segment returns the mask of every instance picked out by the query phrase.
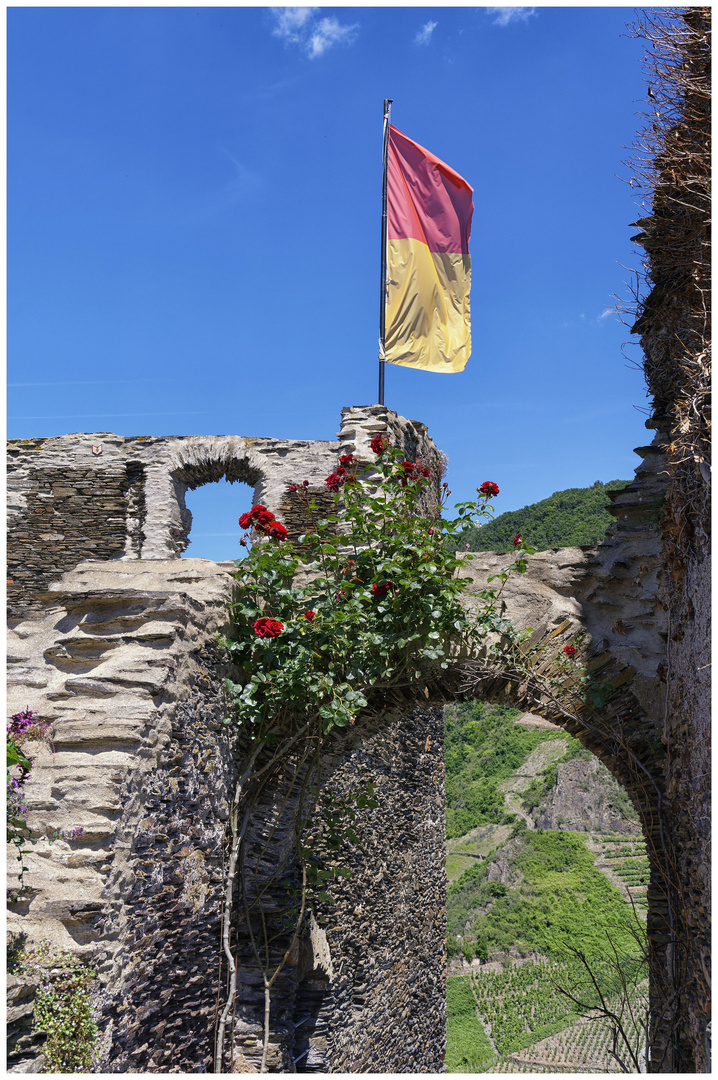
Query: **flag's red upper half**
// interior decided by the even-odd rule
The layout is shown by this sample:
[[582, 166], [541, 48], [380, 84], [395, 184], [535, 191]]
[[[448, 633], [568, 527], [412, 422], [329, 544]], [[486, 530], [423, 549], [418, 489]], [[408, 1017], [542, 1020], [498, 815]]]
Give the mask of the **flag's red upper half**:
[[414, 239], [426, 244], [431, 253], [467, 253], [473, 212], [472, 189], [463, 178], [434, 155], [409, 139], [394, 127], [390, 125], [388, 156], [388, 239]]

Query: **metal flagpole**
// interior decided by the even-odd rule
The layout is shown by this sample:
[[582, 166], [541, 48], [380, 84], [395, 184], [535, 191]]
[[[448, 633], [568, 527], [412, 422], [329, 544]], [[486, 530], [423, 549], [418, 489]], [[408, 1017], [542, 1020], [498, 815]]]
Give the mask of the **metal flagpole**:
[[379, 364], [379, 386], [378, 403], [384, 405], [385, 336], [385, 325], [387, 290], [387, 219], [388, 157], [389, 129], [391, 106], [393, 99], [384, 99], [383, 152], [382, 197], [381, 252], [380, 311]]

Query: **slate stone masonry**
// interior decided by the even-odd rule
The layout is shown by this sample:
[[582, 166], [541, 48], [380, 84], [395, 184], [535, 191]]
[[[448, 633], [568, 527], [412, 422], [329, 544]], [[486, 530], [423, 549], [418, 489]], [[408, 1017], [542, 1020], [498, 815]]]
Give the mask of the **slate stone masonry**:
[[377, 809], [360, 811], [355, 826], [359, 840], [338, 855], [326, 849], [325, 857], [351, 869], [353, 875], [331, 888], [334, 904], [317, 905], [318, 914], [326, 917], [326, 941], [333, 974], [318, 969], [306, 971], [298, 991], [296, 1052], [305, 1055], [296, 1066], [299, 1072], [442, 1073], [445, 1050], [446, 994], [446, 905], [443, 737], [443, 709], [436, 705], [369, 724], [355, 735], [339, 737], [325, 755], [326, 789], [342, 797], [370, 781], [376, 785]]
[[[223, 852], [234, 768], [233, 740], [221, 722], [223, 714], [220, 662], [210, 644], [188, 661], [192, 666], [187, 695], [174, 709], [171, 740], [156, 769], [146, 777], [142, 818], [128, 863], [134, 883], [123, 899], [123, 954], [130, 962], [119, 987], [106, 1000], [101, 1025], [104, 1031], [111, 1024], [111, 1047], [106, 1069], [113, 1072], [213, 1072], [213, 1036], [218, 990], [220, 935], [223, 887]], [[112, 932], [113, 914], [98, 933]]]
[[[125, 550], [127, 494], [131, 484], [126, 469], [120, 466], [102, 471], [91, 468], [31, 468], [23, 478], [24, 513], [8, 521], [8, 555], [7, 559], [8, 599], [11, 613], [42, 608], [46, 585], [86, 558], [110, 559], [121, 556]], [[11, 482], [15, 449], [10, 449]]]

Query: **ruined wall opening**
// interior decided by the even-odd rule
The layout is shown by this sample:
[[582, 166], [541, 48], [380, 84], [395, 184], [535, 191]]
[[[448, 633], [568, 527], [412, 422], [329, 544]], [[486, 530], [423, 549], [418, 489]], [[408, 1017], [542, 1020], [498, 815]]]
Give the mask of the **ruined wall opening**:
[[235, 560], [243, 556], [245, 550], [238, 545], [242, 532], [238, 524], [239, 515], [252, 504], [255, 487], [261, 477], [260, 471], [251, 466], [246, 459], [232, 456], [215, 457], [209, 455], [200, 448], [200, 452], [188, 456], [192, 459], [172, 470], [171, 475], [181, 515], [181, 534], [174, 538], [183, 558], [201, 558], [217, 561]]
[[252, 505], [252, 489], [240, 482], [231, 482], [224, 478], [211, 483], [205, 483], [185, 493], [185, 506], [191, 521], [186, 549], [182, 552], [182, 558], [201, 558], [216, 561], [235, 560], [244, 557], [246, 550], [238, 544], [242, 533], [238, 523], [238, 516]]

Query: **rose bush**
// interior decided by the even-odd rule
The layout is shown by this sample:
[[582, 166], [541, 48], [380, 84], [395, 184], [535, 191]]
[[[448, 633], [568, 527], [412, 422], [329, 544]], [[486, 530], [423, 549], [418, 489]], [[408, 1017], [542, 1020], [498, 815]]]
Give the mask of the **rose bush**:
[[[253, 529], [261, 535], [268, 536], [274, 540], [285, 541], [288, 535], [285, 526], [276, 519], [274, 514], [262, 505], [258, 504], [249, 511], [239, 516], [239, 524], [242, 529], [249, 530]], [[246, 537], [239, 541], [243, 546], [247, 546]]]
[[[442, 509], [450, 492], [426, 463], [410, 461], [382, 435], [373, 438], [374, 467], [363, 467], [353, 454], [344, 454], [324, 484], [334, 493], [334, 512], [323, 517], [305, 482], [290, 485], [289, 493], [304, 513], [308, 529], [295, 542], [282, 536], [283, 544], [272, 543], [273, 513], [261, 505], [241, 517], [239, 523], [254, 526], [248, 557], [237, 564], [238, 600], [234, 607], [234, 633], [223, 641], [235, 669], [225, 684], [233, 707], [225, 722], [247, 725], [254, 740], [273, 730], [290, 730], [314, 716], [324, 732], [353, 722], [373, 694], [394, 686], [423, 686], [453, 659], [472, 655], [493, 633], [507, 629], [497, 599], [500, 589], [488, 587], [480, 593], [480, 610], [471, 617], [459, 599], [469, 580], [459, 575], [465, 554], [458, 554], [446, 543], [494, 512], [486, 502], [499, 488], [491, 481], [477, 489], [483, 501], [458, 505], [457, 519], [444, 518]], [[526, 569], [525, 555], [532, 550], [520, 542], [513, 563], [499, 576], [503, 583], [508, 572]]]

